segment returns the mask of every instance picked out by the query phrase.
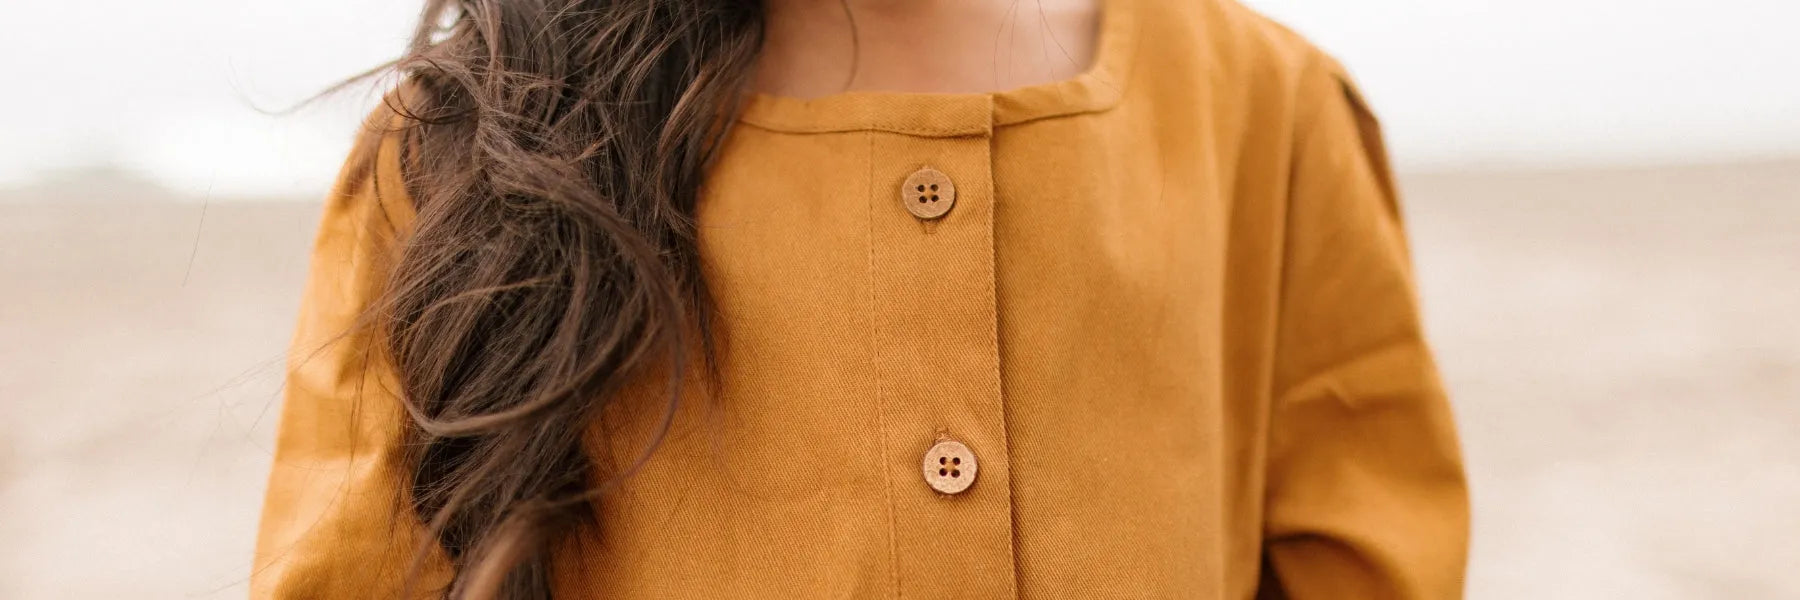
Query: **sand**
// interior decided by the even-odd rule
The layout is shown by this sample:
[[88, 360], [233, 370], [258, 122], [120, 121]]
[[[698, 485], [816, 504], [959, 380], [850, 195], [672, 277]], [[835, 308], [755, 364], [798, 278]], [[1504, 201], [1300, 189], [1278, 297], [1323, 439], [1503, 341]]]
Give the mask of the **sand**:
[[[1800, 161], [1715, 166], [1580, 172], [1422, 174], [1403, 181], [1427, 318], [1462, 428], [1476, 508], [1468, 597], [1479, 599], [1800, 598], [1800, 348]], [[318, 204], [302, 202], [145, 202], [37, 197], [18, 192], [0, 198], [0, 497], [0, 599], [242, 598], [279, 396], [281, 359], [293, 322]]]

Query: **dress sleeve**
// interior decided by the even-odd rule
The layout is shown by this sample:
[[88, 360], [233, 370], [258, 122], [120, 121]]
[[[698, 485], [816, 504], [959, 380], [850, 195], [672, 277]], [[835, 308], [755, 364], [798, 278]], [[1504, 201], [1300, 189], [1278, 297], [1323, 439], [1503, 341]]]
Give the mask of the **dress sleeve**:
[[1272, 395], [1265, 515], [1265, 578], [1261, 598], [1324, 599], [1445, 599], [1461, 597], [1468, 536], [1468, 499], [1459, 448], [1445, 392], [1422, 332], [1408, 245], [1380, 127], [1351, 80], [1334, 60], [1320, 55], [1301, 85], [1284, 248], [1281, 301]]
[[[253, 599], [398, 598], [423, 531], [403, 492], [401, 438], [406, 419], [393, 372], [384, 359], [376, 325], [364, 313], [379, 300], [412, 218], [412, 204], [400, 179], [401, 146], [393, 111], [383, 108], [370, 117], [325, 204], [313, 251], [297, 328], [288, 357], [284, 400], [262, 515], [251, 581]], [[444, 582], [441, 557], [428, 556], [413, 587], [417, 597], [427, 597]]]

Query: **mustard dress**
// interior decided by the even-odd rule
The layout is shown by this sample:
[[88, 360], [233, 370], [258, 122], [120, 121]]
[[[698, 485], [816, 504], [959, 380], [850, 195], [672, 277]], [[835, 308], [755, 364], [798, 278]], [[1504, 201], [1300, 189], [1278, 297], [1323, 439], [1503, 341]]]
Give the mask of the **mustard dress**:
[[[699, 202], [700, 246], [719, 315], [719, 380], [679, 402], [669, 433], [644, 463], [594, 505], [597, 530], [579, 532], [554, 555], [559, 598], [921, 598], [1440, 599], [1460, 597], [1469, 523], [1466, 489], [1451, 413], [1420, 325], [1413, 270], [1379, 126], [1343, 68], [1295, 34], [1229, 0], [1112, 0], [1104, 9], [1095, 65], [1076, 79], [991, 94], [847, 93], [810, 100], [751, 95]], [[397, 446], [405, 419], [377, 339], [354, 327], [405, 242], [413, 206], [400, 182], [398, 142], [392, 136], [357, 147], [325, 207], [294, 349], [251, 587], [257, 599], [395, 598], [421, 525], [405, 508]], [[588, 448], [603, 471], [617, 474], [645, 455], [665, 415], [664, 382], [645, 377], [594, 422]], [[425, 580], [443, 581], [443, 565], [431, 563]]]

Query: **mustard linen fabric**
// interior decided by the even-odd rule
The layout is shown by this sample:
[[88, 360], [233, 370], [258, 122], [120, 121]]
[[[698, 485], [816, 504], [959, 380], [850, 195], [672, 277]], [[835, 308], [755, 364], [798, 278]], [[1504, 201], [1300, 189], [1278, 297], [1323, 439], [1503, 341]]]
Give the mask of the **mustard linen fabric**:
[[[847, 93], [809, 101], [752, 95], [707, 183], [699, 214], [707, 280], [719, 305], [720, 381], [689, 387], [660, 446], [596, 505], [597, 530], [579, 532], [555, 555], [559, 598], [1433, 598], [1460, 597], [1469, 523], [1465, 483], [1448, 403], [1422, 333], [1400, 211], [1378, 124], [1342, 67], [1293, 33], [1228, 0], [1115, 0], [1106, 5], [1095, 66], [1077, 79], [994, 94]], [[420, 527], [405, 506], [396, 448], [405, 419], [377, 342], [355, 320], [378, 295], [414, 216], [400, 177], [396, 137], [360, 144], [327, 201], [297, 335], [252, 584], [257, 599], [394, 598]], [[664, 418], [663, 382], [645, 379], [594, 423], [590, 449], [605, 474], [626, 471], [643, 458]], [[937, 494], [921, 478], [920, 456], [939, 438], [965, 442], [981, 463], [978, 482], [958, 495]], [[900, 183], [923, 166], [943, 172], [957, 187], [956, 205], [941, 219], [921, 222], [901, 205]], [[445, 579], [441, 556], [426, 559], [423, 597]]]

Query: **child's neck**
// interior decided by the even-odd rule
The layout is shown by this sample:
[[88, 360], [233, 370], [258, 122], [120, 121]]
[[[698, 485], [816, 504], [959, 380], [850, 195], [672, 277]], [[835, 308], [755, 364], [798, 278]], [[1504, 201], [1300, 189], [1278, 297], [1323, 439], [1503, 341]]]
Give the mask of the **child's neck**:
[[843, 0], [766, 0], [766, 38], [753, 86], [757, 91], [784, 96], [811, 98], [844, 91], [881, 91], [951, 93], [993, 92], [1072, 78], [1085, 71], [1093, 58], [1102, 0], [849, 0], [847, 10]]

